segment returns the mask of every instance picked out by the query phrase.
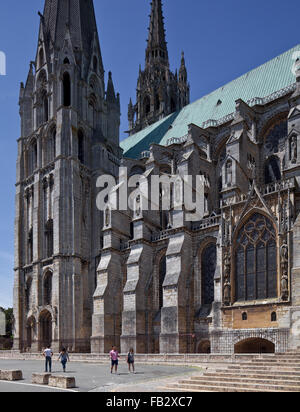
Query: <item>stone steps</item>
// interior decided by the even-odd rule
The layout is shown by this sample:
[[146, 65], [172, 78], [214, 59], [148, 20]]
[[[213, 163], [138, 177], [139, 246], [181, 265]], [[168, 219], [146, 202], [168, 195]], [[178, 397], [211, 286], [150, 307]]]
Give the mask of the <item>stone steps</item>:
[[232, 363], [228, 365], [224, 365], [217, 369], [213, 368], [209, 369], [201, 376], [195, 376], [188, 379], [183, 379], [173, 384], [168, 385], [166, 389], [170, 390], [186, 392], [300, 392], [300, 363], [299, 352], [294, 353], [275, 355], [264, 355], [258, 356], [251, 361]]
[[[277, 378], [280, 380], [292, 381], [296, 381], [300, 383], [300, 375], [293, 372], [289, 373], [285, 372], [280, 373], [280, 372], [275, 373], [270, 375], [266, 374], [266, 371], [261, 371], [253, 373], [233, 373], [232, 371], [228, 371], [224, 370], [225, 371], [218, 371], [217, 374], [219, 378], [232, 378], [236, 377], [254, 379], [258, 378], [258, 380], [261, 375], [265, 378], [263, 379], [271, 380], [275, 378]], [[203, 375], [206, 377], [213, 377], [215, 380], [216, 373], [210, 372], [208, 372]], [[193, 378], [197, 380], [200, 379], [198, 378], [200, 377]]]
[[279, 370], [279, 368], [281, 372], [296, 373], [300, 373], [300, 368], [286, 367], [282, 367], [278, 368], [274, 367], [267, 367], [263, 368], [260, 366], [247, 366], [245, 367], [233, 366], [232, 365], [231, 370], [236, 371], [241, 371], [239, 370], [250, 372], [260, 371], [269, 372], [275, 372]]
[[[222, 386], [216, 386], [212, 385], [212, 386], [201, 387], [198, 385], [183, 385], [175, 384], [173, 385], [168, 385], [163, 389], [169, 390], [173, 390], [177, 392], [234, 392], [252, 393], [263, 392], [263, 393], [270, 392], [276, 392], [280, 393], [281, 392], [286, 393], [286, 390], [281, 390], [277, 388], [267, 389], [263, 386], [259, 388], [258, 387], [254, 388], [244, 387], [237, 388], [233, 387], [228, 387], [223, 384]], [[299, 388], [295, 388], [295, 391], [290, 390], [289, 392], [299, 392]]]
[[[300, 380], [296, 381], [280, 379], [270, 379], [266, 377], [260, 378], [252, 378], [246, 377], [248, 378], [238, 376], [230, 377], [222, 377], [218, 375], [218, 381], [216, 381], [216, 377], [209, 377], [205, 375], [202, 377], [194, 378], [188, 381], [189, 383], [198, 385], [203, 383], [205, 384], [218, 382], [223, 383], [225, 382], [231, 384], [241, 384], [242, 386], [245, 384], [256, 384], [269, 385], [271, 384], [275, 386], [299, 386], [300, 391]], [[179, 383], [186, 384], [187, 382], [186, 380], [182, 381], [179, 381]]]

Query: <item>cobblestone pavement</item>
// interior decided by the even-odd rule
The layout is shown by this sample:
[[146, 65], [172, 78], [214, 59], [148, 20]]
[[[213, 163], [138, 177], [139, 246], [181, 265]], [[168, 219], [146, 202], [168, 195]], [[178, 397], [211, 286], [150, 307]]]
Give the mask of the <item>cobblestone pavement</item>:
[[[98, 392], [160, 392], [167, 381], [176, 379], [176, 377], [189, 376], [201, 373], [201, 369], [194, 366], [188, 367], [184, 366], [156, 365], [150, 365], [136, 364], [136, 374], [129, 374], [127, 364], [121, 360], [117, 376], [110, 373], [110, 364], [108, 360], [107, 364], [75, 362], [71, 361], [68, 365], [67, 375], [75, 377], [77, 386], [76, 391], [85, 392], [91, 391]], [[33, 372], [44, 372], [44, 362], [42, 358], [41, 361], [0, 360], [0, 369], [19, 369], [23, 371], [23, 382], [14, 383], [0, 382], [0, 392], [55, 392], [58, 390], [45, 387], [31, 385], [31, 377]], [[53, 361], [52, 374], [62, 374], [62, 369], [59, 362]]]

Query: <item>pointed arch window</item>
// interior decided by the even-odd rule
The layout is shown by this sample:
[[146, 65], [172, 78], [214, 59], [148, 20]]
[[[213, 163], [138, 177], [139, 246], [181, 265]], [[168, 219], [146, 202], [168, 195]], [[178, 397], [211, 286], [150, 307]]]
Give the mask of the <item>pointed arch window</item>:
[[214, 301], [214, 279], [216, 267], [216, 246], [213, 242], [205, 248], [202, 253], [201, 260], [201, 268], [202, 290], [202, 305], [211, 305]]
[[45, 89], [42, 93], [42, 97], [43, 111], [43, 117], [42, 115], [43, 121], [44, 123], [49, 121], [49, 107], [48, 98], [46, 90]]
[[237, 248], [235, 254], [235, 279], [236, 301], [248, 301], [274, 298], [278, 296], [277, 277], [277, 257], [276, 234], [274, 226], [270, 220], [262, 214], [255, 213], [239, 231], [236, 241]]
[[79, 129], [78, 136], [78, 158], [81, 163], [84, 164], [85, 160], [84, 142], [84, 135], [82, 131], [80, 130]]
[[46, 249], [45, 247], [46, 258], [49, 258], [53, 256], [53, 220], [51, 219], [49, 219], [46, 224], [45, 227], [45, 231]]
[[44, 278], [43, 289], [43, 300], [44, 306], [50, 306], [52, 302], [52, 274], [51, 272], [47, 272]]
[[160, 310], [163, 306], [163, 286], [166, 274], [166, 256], [164, 255], [161, 259], [159, 263], [159, 308]]
[[71, 104], [71, 81], [69, 73], [65, 72], [63, 76], [63, 104], [65, 107], [69, 107]]
[[48, 146], [49, 160], [50, 162], [54, 160], [56, 157], [56, 129], [55, 127], [51, 130], [50, 135], [48, 141]]
[[32, 227], [29, 231], [28, 236], [28, 264], [31, 264], [33, 261], [33, 230]]
[[28, 175], [30, 175], [34, 173], [34, 172], [37, 168], [38, 151], [37, 146], [37, 141], [34, 139], [30, 145], [29, 147], [28, 154]]
[[32, 277], [28, 278], [28, 279], [26, 283], [25, 290], [25, 302], [27, 313], [30, 309], [31, 302], [32, 288]]

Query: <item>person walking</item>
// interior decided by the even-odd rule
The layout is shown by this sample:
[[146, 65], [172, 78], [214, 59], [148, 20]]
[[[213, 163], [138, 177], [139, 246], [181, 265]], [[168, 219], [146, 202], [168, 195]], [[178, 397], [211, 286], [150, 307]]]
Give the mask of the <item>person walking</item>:
[[117, 350], [116, 346], [113, 346], [111, 352], [110, 350], [111, 367], [111, 374], [113, 373], [113, 369], [115, 368], [115, 372], [117, 375], [118, 368], [119, 354]]
[[52, 370], [52, 362], [53, 352], [49, 344], [44, 351], [43, 354], [45, 358], [45, 372], [48, 373], [48, 368], [49, 366], [49, 371], [51, 374]]
[[64, 347], [59, 355], [58, 362], [60, 359], [63, 369], [64, 374], [66, 371], [66, 366], [67, 362], [71, 362], [70, 361], [69, 355], [66, 349]]
[[129, 369], [129, 373], [131, 373], [131, 366], [132, 368], [132, 372], [135, 373], [135, 369], [134, 362], [135, 362], [134, 357], [134, 350], [135, 349], [131, 348], [127, 356], [127, 361]]

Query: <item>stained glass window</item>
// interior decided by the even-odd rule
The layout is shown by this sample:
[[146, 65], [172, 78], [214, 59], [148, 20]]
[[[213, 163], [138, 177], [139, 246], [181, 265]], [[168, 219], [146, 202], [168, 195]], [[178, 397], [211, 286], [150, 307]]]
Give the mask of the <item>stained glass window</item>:
[[277, 297], [278, 293], [277, 286], [277, 257], [276, 236], [275, 229], [271, 221], [263, 215], [256, 213], [249, 220], [241, 229], [236, 240], [237, 247], [235, 255], [236, 301], [247, 301]]
[[202, 271], [202, 304], [207, 305], [214, 303], [214, 279], [216, 267], [216, 244], [211, 244], [205, 248], [202, 254], [202, 265], [201, 263]]

